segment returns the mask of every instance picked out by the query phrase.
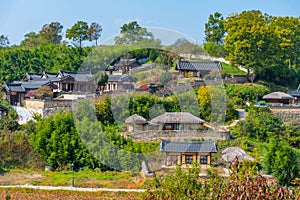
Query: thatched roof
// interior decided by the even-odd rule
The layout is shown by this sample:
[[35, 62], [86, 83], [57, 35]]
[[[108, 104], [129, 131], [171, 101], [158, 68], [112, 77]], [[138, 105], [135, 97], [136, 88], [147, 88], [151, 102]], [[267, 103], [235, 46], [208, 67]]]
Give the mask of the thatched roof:
[[273, 92], [271, 93], [264, 96], [263, 95], [263, 99], [294, 99], [294, 97], [286, 93], [282, 92]]
[[187, 112], [165, 112], [165, 113], [152, 119], [151, 122], [151, 123], [156, 124], [175, 123], [188, 124], [201, 124], [205, 122], [205, 121]]
[[236, 158], [240, 161], [249, 160], [255, 160], [250, 156], [242, 149], [238, 147], [228, 147], [230, 148], [226, 148], [223, 152], [222, 150], [222, 158], [227, 162], [233, 162]]
[[137, 114], [135, 114], [129, 117], [125, 120], [125, 123], [130, 124], [143, 124], [147, 123], [147, 120], [141, 116]]

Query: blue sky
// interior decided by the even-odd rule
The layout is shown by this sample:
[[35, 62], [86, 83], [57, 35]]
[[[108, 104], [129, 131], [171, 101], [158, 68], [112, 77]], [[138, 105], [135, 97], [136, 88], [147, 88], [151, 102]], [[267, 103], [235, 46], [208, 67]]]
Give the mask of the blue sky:
[[[217, 11], [221, 13], [225, 17], [233, 13], [239, 13], [245, 10], [260, 10], [265, 13], [275, 16], [292, 16], [296, 17], [300, 15], [300, 0], [189, 0], [185, 1], [173, 0], [151, 0], [146, 1], [140, 0], [108, 0], [104, 1], [76, 0], [11, 0], [1, 2], [0, 22], [0, 34], [8, 36], [11, 44], [18, 44], [24, 39], [24, 35], [32, 31], [38, 32], [44, 24], [50, 23], [54, 21], [60, 22], [64, 27], [63, 32], [65, 33], [67, 29], [80, 20], [90, 23], [97, 22], [103, 26], [103, 31], [100, 43], [105, 42], [119, 33], [120, 28], [123, 24], [136, 20], [142, 27], [158, 27], [153, 31], [158, 30], [163, 32], [162, 41], [167, 43], [172, 41], [167, 41], [170, 37], [170, 30], [181, 33], [191, 38], [192, 42], [203, 43], [204, 33], [204, 24], [207, 22], [209, 15]], [[162, 31], [164, 29], [168, 31]]]

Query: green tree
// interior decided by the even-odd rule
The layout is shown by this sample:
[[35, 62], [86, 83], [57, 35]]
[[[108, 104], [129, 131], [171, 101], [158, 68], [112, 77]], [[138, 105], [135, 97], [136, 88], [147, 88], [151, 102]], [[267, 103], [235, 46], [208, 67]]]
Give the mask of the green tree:
[[59, 22], [52, 22], [49, 24], [45, 24], [42, 28], [39, 33], [41, 39], [46, 41], [49, 42], [56, 44], [60, 44], [61, 40], [62, 40], [62, 36], [61, 34], [63, 27]]
[[114, 117], [112, 111], [111, 102], [111, 98], [107, 95], [106, 95], [103, 100], [100, 100], [95, 102], [96, 114], [98, 121], [99, 121], [104, 124], [113, 124], [114, 122]]
[[74, 120], [71, 112], [61, 112], [37, 122], [35, 130], [30, 134], [31, 138], [31, 142], [37, 152], [40, 154], [47, 164], [55, 168], [59, 168], [61, 169], [72, 163], [79, 167], [87, 166], [91, 168], [100, 167], [99, 163], [95, 159], [87, 150], [81, 141], [75, 128]]
[[116, 44], [120, 45], [121, 44], [132, 44], [140, 42], [146, 39], [153, 40], [154, 40], [153, 34], [150, 32], [148, 32], [146, 28], [142, 28], [136, 21], [134, 21], [127, 24], [125, 24], [119, 29], [121, 29], [120, 32], [122, 35], [121, 37], [118, 36], [114, 39]]
[[266, 155], [264, 159], [264, 167], [267, 173], [269, 174], [273, 174], [276, 178], [279, 184], [282, 185], [287, 186], [291, 185], [291, 182], [294, 178], [299, 177], [299, 163], [300, 161], [299, 156], [297, 156], [294, 149], [292, 148], [284, 141], [279, 142], [274, 139], [272, 139], [269, 144], [268, 146]]
[[248, 70], [258, 74], [269, 68], [270, 69], [277, 65], [281, 63], [280, 58], [281, 51], [280, 50], [280, 46], [278, 43], [278, 38], [274, 32], [274, 29], [271, 25], [271, 21], [272, 17], [266, 14], [263, 14], [259, 11], [251, 10], [253, 11], [245, 11], [239, 14], [232, 15], [226, 18], [225, 27], [226, 32], [227, 30], [227, 35], [225, 38], [225, 46], [224, 46], [228, 53], [227, 59], [231, 61], [234, 64], [245, 66]]
[[20, 45], [25, 47], [32, 48], [36, 47], [42, 44], [43, 43], [40, 38], [40, 35], [32, 31], [32, 32], [25, 34], [25, 39], [21, 41], [21, 44]]
[[8, 44], [9, 46], [9, 41], [7, 36], [1, 35], [0, 36], [0, 48], [3, 47], [7, 46]]
[[224, 19], [221, 13], [217, 12], [215, 12], [212, 16], [212, 14], [210, 15], [207, 23], [205, 23], [205, 38], [206, 42], [210, 42], [218, 45], [223, 44], [224, 34], [225, 36], [224, 23]]
[[95, 83], [101, 91], [103, 91], [105, 86], [107, 83], [108, 79], [108, 75], [106, 73], [102, 72], [97, 72], [94, 76]]
[[70, 29], [67, 29], [66, 34], [66, 38], [71, 39], [76, 42], [80, 42], [79, 43], [80, 48], [82, 45], [82, 41], [88, 40], [88, 35], [87, 33], [89, 28], [87, 22], [79, 21], [73, 25]]
[[244, 121], [240, 121], [236, 126], [232, 128], [232, 133], [238, 136], [245, 136], [251, 139], [253, 139], [260, 142], [268, 142], [270, 138], [277, 137], [278, 137], [282, 134], [283, 128], [283, 124], [279, 117], [274, 116], [268, 108], [264, 108], [254, 107], [249, 111], [247, 116], [245, 120]]
[[95, 22], [93, 22], [90, 26], [88, 30], [87, 31], [88, 39], [91, 41], [95, 40], [96, 44], [97, 47], [97, 42], [101, 35], [102, 29], [103, 31], [102, 26]]

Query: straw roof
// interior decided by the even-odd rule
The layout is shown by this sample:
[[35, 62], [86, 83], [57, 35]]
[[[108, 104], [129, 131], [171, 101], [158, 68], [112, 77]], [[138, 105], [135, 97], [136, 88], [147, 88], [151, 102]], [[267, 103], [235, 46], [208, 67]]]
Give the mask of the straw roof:
[[227, 162], [233, 162], [236, 158], [240, 161], [249, 160], [254, 160], [254, 158], [253, 158], [247, 154], [244, 150], [238, 147], [228, 147], [230, 148], [226, 148], [223, 152], [222, 150], [222, 158]]
[[294, 99], [294, 97], [286, 93], [282, 92], [273, 92], [271, 93], [264, 96], [263, 95], [263, 99]]
[[147, 123], [146, 119], [143, 117], [137, 114], [135, 114], [129, 117], [125, 120], [125, 123], [130, 124], [143, 124]]
[[165, 113], [152, 119], [151, 122], [151, 123], [158, 124], [173, 123], [190, 124], [201, 124], [205, 122], [205, 121], [187, 112], [165, 112]]

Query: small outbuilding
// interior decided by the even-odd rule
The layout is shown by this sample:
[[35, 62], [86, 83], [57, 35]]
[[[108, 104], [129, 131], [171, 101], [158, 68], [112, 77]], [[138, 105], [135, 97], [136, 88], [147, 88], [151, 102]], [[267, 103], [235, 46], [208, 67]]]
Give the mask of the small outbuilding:
[[271, 93], [264, 96], [263, 95], [263, 99], [267, 101], [269, 103], [275, 105], [277, 104], [284, 105], [282, 104], [287, 105], [293, 103], [294, 97], [286, 93], [282, 92], [273, 92]]
[[140, 131], [144, 131], [145, 127], [147, 124], [147, 120], [143, 117], [137, 114], [133, 114], [135, 115], [132, 115], [125, 120], [126, 126], [126, 131], [129, 132]]
[[211, 154], [217, 152], [217, 147], [215, 142], [213, 141], [195, 142], [194, 141], [190, 142], [183, 142], [169, 141], [163, 140], [160, 145], [160, 151], [166, 153], [165, 161], [164, 164], [166, 167], [171, 166], [175, 166], [179, 164], [186, 165], [184, 166], [189, 165], [193, 163], [198, 163], [203, 167], [205, 167], [210, 166], [211, 162]]

